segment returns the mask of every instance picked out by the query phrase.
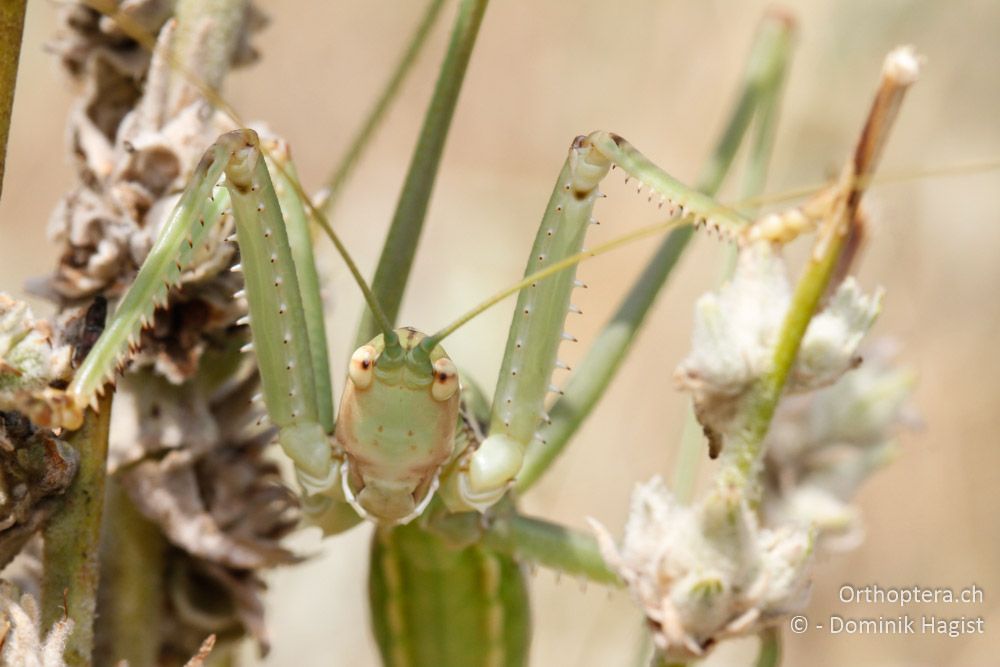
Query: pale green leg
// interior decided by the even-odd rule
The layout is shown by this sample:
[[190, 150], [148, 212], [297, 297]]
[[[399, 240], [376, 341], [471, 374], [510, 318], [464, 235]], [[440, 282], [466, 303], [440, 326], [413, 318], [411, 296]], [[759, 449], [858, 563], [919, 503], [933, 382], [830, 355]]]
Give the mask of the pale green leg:
[[[545, 435], [538, 430], [549, 418], [543, 411], [546, 394], [556, 389], [549, 384], [552, 372], [559, 364], [556, 357], [561, 340], [573, 338], [563, 332], [564, 317], [570, 309], [570, 295], [576, 285], [574, 269], [569, 269], [533, 283], [520, 292], [494, 397], [488, 437], [445, 483], [442, 496], [453, 511], [468, 509], [483, 510], [496, 502], [505, 493], [522, 468], [526, 451], [535, 441], [545, 445]], [[614, 164], [641, 181], [672, 210], [678, 212], [677, 224], [687, 221], [709, 227], [733, 239], [750, 223], [743, 216], [705, 195], [684, 186], [649, 161], [622, 138], [606, 132], [596, 132], [587, 137], [577, 137], [556, 183], [532, 249], [525, 275], [533, 274], [581, 251], [596, 200], [602, 196], [597, 187]]]

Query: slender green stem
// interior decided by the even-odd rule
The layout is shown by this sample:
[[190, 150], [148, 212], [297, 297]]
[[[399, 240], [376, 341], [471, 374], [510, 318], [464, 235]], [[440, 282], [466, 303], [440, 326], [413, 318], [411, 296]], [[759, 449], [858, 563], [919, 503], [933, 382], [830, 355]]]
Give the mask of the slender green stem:
[[[671, 232], [660, 246], [574, 373], [561, 396], [550, 411], [551, 422], [541, 429], [544, 445], [537, 441], [528, 449], [525, 463], [515, 484], [520, 493], [534, 484], [562, 451], [604, 393], [621, 364], [649, 310], [693, 235], [692, 227], [685, 226]], [[762, 97], [771, 95], [782, 75], [790, 48], [792, 26], [786, 19], [772, 17], [759, 32], [750, 56], [743, 87], [724, 130], [698, 181], [698, 189], [710, 196], [718, 191]]]
[[[751, 136], [746, 169], [742, 186], [741, 201], [751, 201], [764, 190], [767, 171], [773, 149], [782, 91], [787, 72], [789, 50], [792, 36], [786, 19], [775, 14], [776, 21], [764, 21], [760, 34], [764, 44], [776, 39], [778, 48], [764, 49], [762, 54], [755, 49], [757, 58], [751, 57], [750, 72], [757, 72], [764, 83], [758, 86], [754, 130]], [[693, 497], [700, 464], [704, 459], [705, 437], [693, 410], [689, 406], [674, 466], [672, 491], [681, 502], [689, 502]], [[722, 274], [724, 280], [729, 280], [736, 266], [737, 248], [732, 246], [725, 249]], [[739, 210], [746, 215], [751, 216], [757, 211], [753, 205], [745, 205]]]
[[[396, 320], [417, 247], [450, 125], [467, 68], [487, 4], [487, 0], [462, 0], [452, 33], [450, 43], [406, 178], [372, 284], [372, 291], [391, 323]], [[357, 344], [361, 345], [379, 332], [373, 313], [366, 309], [359, 329]]]
[[756, 667], [779, 667], [782, 655], [781, 648], [781, 637], [780, 630], [775, 627], [771, 627], [764, 630], [759, 634], [760, 644], [756, 665]]
[[771, 368], [750, 390], [742, 423], [733, 437], [727, 442], [717, 483], [721, 486], [744, 489], [752, 503], [759, 499], [760, 487], [757, 472], [762, 454], [763, 443], [808, 325], [828, 288], [847, 238], [868, 178], [874, 170], [906, 90], [916, 79], [918, 67], [913, 56], [897, 54], [895, 62], [891, 54], [883, 73], [881, 83], [852, 158], [843, 172], [839, 184], [840, 194], [826, 219], [821, 224], [813, 250], [794, 291], [790, 305], [778, 337]]
[[403, 53], [390, 78], [340, 162], [333, 171], [327, 182], [325, 198], [319, 207], [325, 216], [330, 217], [339, 198], [343, 187], [401, 89], [402, 85], [413, 68], [440, 13], [444, 0], [430, 0], [423, 16], [407, 47]]
[[0, 194], [1, 196], [5, 170], [5, 162], [20, 50], [21, 46], [26, 5], [26, 0], [0, 0]]
[[82, 428], [69, 435], [68, 442], [78, 453], [80, 462], [77, 475], [64, 497], [61, 507], [44, 529], [44, 577], [42, 585], [42, 626], [46, 632], [59, 619], [69, 617], [75, 624], [68, 641], [65, 654], [67, 664], [73, 667], [90, 666], [92, 659], [96, 597], [99, 575], [98, 557], [104, 500], [105, 476], [112, 394], [108, 392], [99, 402], [98, 412], [87, 411]]
[[95, 661], [99, 664], [115, 664], [120, 660], [127, 660], [129, 667], [153, 667], [159, 658], [164, 568], [166, 542], [159, 528], [141, 515], [116, 479], [112, 477], [108, 481], [107, 499], [101, 545], [101, 584], [99, 589], [98, 610], [101, 621], [97, 626]]
[[650, 667], [687, 667], [687, 663], [680, 662], [668, 661], [661, 652], [657, 650], [654, 653], [650, 661]]

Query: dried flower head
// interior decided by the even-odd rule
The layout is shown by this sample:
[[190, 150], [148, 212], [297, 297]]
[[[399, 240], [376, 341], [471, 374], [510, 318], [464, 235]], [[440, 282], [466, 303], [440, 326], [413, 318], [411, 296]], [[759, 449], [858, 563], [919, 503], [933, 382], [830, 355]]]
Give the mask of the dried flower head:
[[65, 667], [66, 663], [63, 656], [68, 638], [74, 626], [71, 619], [61, 619], [55, 622], [47, 634], [43, 636], [41, 625], [40, 611], [37, 603], [31, 595], [21, 595], [14, 586], [6, 582], [0, 582], [0, 656], [0, 667]]
[[[220, 133], [234, 128], [232, 121], [211, 106], [189, 79], [173, 71], [177, 39], [174, 22], [168, 20], [174, 4], [147, 0], [123, 3], [120, 9], [158, 37], [151, 57], [119, 28], [118, 24], [87, 9], [71, 7], [64, 11], [64, 28], [55, 45], [70, 73], [83, 84], [83, 94], [69, 121], [72, 151], [78, 162], [81, 182], [61, 200], [50, 221], [50, 236], [64, 248], [59, 267], [43, 291], [64, 304], [99, 293], [112, 298], [122, 295], [144, 260], [202, 154]], [[144, 332], [140, 354], [133, 364], [152, 365], [177, 384], [194, 375], [200, 355], [245, 312], [245, 304], [231, 296], [240, 286], [240, 278], [227, 272], [236, 248], [225, 240], [232, 232], [232, 222], [228, 215], [216, 225], [178, 281], [184, 289], [170, 294], [171, 309], [157, 311], [153, 326]], [[247, 29], [233, 57], [236, 64], [250, 60]], [[244, 21], [253, 30], [263, 24], [258, 12], [250, 8]], [[214, 27], [208, 21], [196, 27], [198, 35], [208, 34]], [[195, 70], [194, 77], [205, 80], [205, 72]], [[200, 63], [197, 53], [185, 60]]]
[[[161, 654], [181, 662], [195, 651], [209, 632], [231, 639], [249, 632], [265, 644], [260, 569], [296, 560], [279, 542], [297, 522], [297, 501], [282, 484], [276, 466], [263, 455], [272, 434], [256, 425], [260, 415], [249, 400], [259, 385], [254, 368], [240, 361], [239, 348], [246, 342], [247, 328], [235, 323], [245, 312], [246, 302], [233, 296], [242, 286], [242, 277], [227, 270], [236, 258], [231, 217], [220, 208], [224, 198], [216, 198], [220, 220], [181, 275], [179, 286], [145, 329], [116, 394], [109, 467], [137, 510], [160, 529], [169, 547], [162, 586], [168, 599], [162, 625]], [[245, 10], [241, 25], [219, 26], [210, 12], [191, 11], [174, 23], [175, 3], [162, 0], [123, 0], [117, 4], [125, 23], [77, 5], [63, 10], [63, 29], [54, 47], [73, 78], [80, 83], [81, 95], [68, 122], [71, 146], [80, 181], [63, 199], [51, 217], [50, 233], [63, 248], [61, 262], [45, 291], [63, 306], [97, 293], [114, 300], [129, 286], [203, 153], [221, 133], [234, 128], [233, 121], [216, 109], [192, 81], [207, 81], [216, 86], [225, 70], [253, 59], [249, 39], [264, 21], [252, 6]], [[129, 25], [157, 38], [152, 54], [135, 40]], [[222, 28], [234, 28], [235, 44], [215, 54]]]
[[915, 423], [916, 419], [908, 401], [915, 379], [913, 372], [894, 364], [894, 347], [889, 341], [880, 341], [867, 352], [865, 363], [830, 387], [811, 394], [787, 398], [779, 408], [766, 441], [764, 517], [767, 524], [782, 525], [790, 522], [813, 527], [817, 530], [819, 548], [835, 551], [849, 550], [861, 542], [863, 531], [858, 510], [849, 503], [860, 486], [873, 472], [892, 459], [896, 448], [894, 434], [902, 426]]
[[0, 412], [0, 569], [9, 563], [56, 508], [54, 498], [64, 492], [72, 481], [77, 469], [78, 456], [69, 446], [46, 429], [39, 428], [18, 412]]
[[116, 406], [116, 429], [111, 434], [111, 466], [137, 509], [159, 527], [173, 548], [166, 584], [171, 602], [167, 621], [174, 629], [164, 635], [176, 655], [189, 655], [209, 631], [225, 637], [248, 630], [266, 647], [261, 596], [265, 587], [257, 571], [298, 560], [280, 541], [298, 525], [298, 499], [283, 483], [278, 466], [264, 454], [274, 432], [257, 424], [259, 416], [249, 401], [259, 389], [256, 370], [247, 362], [218, 387], [192, 381], [178, 388], [147, 371], [125, 376]]
[[45, 320], [36, 320], [26, 303], [15, 300], [0, 292], [0, 410], [14, 410], [24, 413], [37, 424], [47, 426], [62, 423], [61, 415], [69, 405], [58, 386], [68, 381], [72, 373], [73, 347], [55, 342], [51, 326]]
[[[697, 302], [691, 353], [678, 367], [675, 377], [679, 385], [693, 394], [695, 411], [713, 446], [713, 455], [720, 450], [722, 441], [737, 423], [746, 393], [755, 382], [770, 370], [779, 333], [791, 301], [791, 289], [783, 259], [772, 244], [760, 242], [742, 248], [733, 278], [716, 291], [702, 296]], [[828, 385], [859, 363], [857, 348], [879, 312], [882, 291], [869, 296], [864, 295], [853, 278], [848, 278], [836, 290], [825, 309], [814, 316], [805, 334], [787, 386], [789, 392], [805, 391]]]
[[605, 528], [592, 520], [605, 560], [619, 573], [647, 618], [656, 646], [668, 660], [687, 660], [702, 656], [722, 638], [753, 634], [762, 627], [804, 606], [808, 592], [812, 542], [810, 531], [790, 527], [773, 530], [759, 527], [756, 515], [741, 496], [715, 492], [691, 507], [677, 501], [658, 477], [634, 490], [623, 541], [618, 548]]

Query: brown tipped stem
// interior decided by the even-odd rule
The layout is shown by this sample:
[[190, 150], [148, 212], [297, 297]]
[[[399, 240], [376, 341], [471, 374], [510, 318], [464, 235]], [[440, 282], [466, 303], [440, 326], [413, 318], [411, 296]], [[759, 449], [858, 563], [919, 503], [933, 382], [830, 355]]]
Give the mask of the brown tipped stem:
[[891, 52], [886, 59], [879, 88], [853, 155], [841, 174], [838, 196], [831, 206], [830, 213], [822, 222], [809, 260], [798, 282], [778, 338], [771, 371], [759, 380], [752, 390], [744, 424], [723, 453], [723, 467], [717, 479], [719, 485], [746, 488], [752, 503], [759, 499], [760, 485], [757, 476], [762, 450], [762, 444], [809, 324], [828, 288], [849, 237], [852, 222], [856, 217], [860, 200], [870, 176], [875, 168], [906, 91], [916, 81], [919, 71], [919, 60], [911, 49], [901, 48]]
[[44, 577], [42, 585], [42, 626], [45, 633], [58, 620], [67, 617], [75, 623], [64, 653], [69, 667], [86, 667], [92, 664], [97, 585], [99, 580], [98, 557], [104, 500], [105, 478], [112, 394], [108, 392], [99, 402], [98, 413], [88, 409], [82, 428], [69, 435], [68, 443], [78, 453], [80, 462], [77, 475], [64, 497], [61, 507], [44, 529]]
[[5, 170], [5, 162], [19, 57], [22, 40], [26, 0], [0, 0], [0, 196], [2, 196], [2, 189]]

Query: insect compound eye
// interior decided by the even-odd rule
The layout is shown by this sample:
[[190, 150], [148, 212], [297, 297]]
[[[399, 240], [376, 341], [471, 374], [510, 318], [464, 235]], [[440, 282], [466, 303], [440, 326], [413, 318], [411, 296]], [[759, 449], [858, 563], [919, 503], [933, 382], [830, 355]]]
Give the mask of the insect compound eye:
[[363, 390], [368, 388], [372, 383], [374, 376], [374, 370], [376, 355], [376, 350], [370, 345], [366, 345], [359, 348], [353, 353], [349, 366], [349, 376], [351, 380], [357, 388]]
[[433, 398], [438, 401], [446, 401], [452, 397], [458, 388], [459, 381], [456, 367], [450, 359], [442, 357], [433, 363], [433, 370], [434, 376], [431, 391]]

